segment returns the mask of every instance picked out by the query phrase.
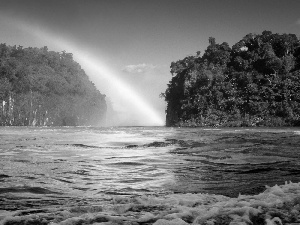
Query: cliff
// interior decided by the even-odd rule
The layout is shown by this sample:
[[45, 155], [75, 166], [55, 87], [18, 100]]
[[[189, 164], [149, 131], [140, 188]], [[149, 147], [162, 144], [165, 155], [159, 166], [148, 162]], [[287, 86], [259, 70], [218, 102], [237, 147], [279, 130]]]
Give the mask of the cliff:
[[95, 126], [104, 124], [106, 111], [105, 95], [101, 94], [82, 69], [78, 63], [74, 61], [71, 53], [48, 51], [47, 47], [39, 48], [27, 48], [12, 46], [8, 46], [5, 44], [0, 44], [0, 125], [5, 126], [58, 126], [91, 125]]
[[172, 78], [166, 91], [162, 95], [167, 103], [166, 116], [167, 126], [300, 126], [300, 42], [295, 34], [274, 34], [269, 31], [265, 31], [260, 34], [249, 34], [231, 47], [227, 43], [217, 44], [214, 38], [209, 38], [209, 45], [203, 55], [198, 51], [196, 55], [187, 57], [171, 64], [171, 70]]

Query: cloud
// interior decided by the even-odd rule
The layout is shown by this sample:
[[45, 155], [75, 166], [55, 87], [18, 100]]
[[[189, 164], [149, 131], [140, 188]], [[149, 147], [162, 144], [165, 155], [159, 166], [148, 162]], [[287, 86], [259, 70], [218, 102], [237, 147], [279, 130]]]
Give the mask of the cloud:
[[159, 67], [151, 64], [147, 64], [143, 63], [143, 64], [132, 65], [128, 65], [123, 68], [122, 71], [129, 73], [142, 74], [157, 68]]
[[300, 17], [296, 22], [297, 25], [300, 25]]

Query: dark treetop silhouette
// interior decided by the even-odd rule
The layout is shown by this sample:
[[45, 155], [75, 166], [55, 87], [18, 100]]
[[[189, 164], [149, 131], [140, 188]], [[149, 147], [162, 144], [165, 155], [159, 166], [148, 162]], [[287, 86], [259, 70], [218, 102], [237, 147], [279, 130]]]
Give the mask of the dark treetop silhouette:
[[79, 64], [74, 61], [71, 53], [48, 51], [47, 47], [39, 48], [26, 48], [13, 46], [9, 46], [0, 43], [0, 125], [29, 126], [40, 125], [44, 126], [79, 125], [91, 125], [95, 126], [100, 125], [104, 122], [106, 110], [105, 96], [99, 92], [82, 69]]
[[166, 126], [293, 126], [300, 125], [300, 42], [295, 34], [273, 34], [269, 31], [264, 31], [261, 35], [249, 34], [230, 48], [227, 43], [217, 44], [214, 38], [209, 38], [209, 45], [202, 56], [199, 51], [195, 56], [188, 56], [171, 64], [172, 78], [166, 91], [162, 95], [167, 103]]

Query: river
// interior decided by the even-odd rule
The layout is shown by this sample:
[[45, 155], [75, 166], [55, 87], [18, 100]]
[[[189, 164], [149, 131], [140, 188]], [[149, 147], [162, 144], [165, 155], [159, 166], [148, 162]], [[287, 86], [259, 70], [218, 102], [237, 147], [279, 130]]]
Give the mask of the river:
[[6, 215], [19, 210], [39, 209], [55, 207], [72, 207], [80, 205], [96, 205], [102, 202], [109, 201], [116, 196], [123, 196], [130, 198], [137, 196], [166, 196], [172, 194], [182, 194], [189, 193], [198, 194], [221, 195], [225, 198], [236, 198], [239, 194], [248, 195], [254, 195], [264, 191], [267, 186], [282, 185], [287, 181], [300, 182], [300, 128], [294, 128], [179, 128], [153, 127], [109, 127], [105, 128], [85, 127], [0, 127], [0, 210]]

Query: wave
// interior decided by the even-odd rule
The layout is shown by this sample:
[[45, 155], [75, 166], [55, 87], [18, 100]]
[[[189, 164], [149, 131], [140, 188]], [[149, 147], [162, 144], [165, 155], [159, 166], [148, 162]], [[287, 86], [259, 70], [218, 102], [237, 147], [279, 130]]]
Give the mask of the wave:
[[213, 225], [234, 224], [266, 224], [270, 225], [283, 224], [300, 224], [300, 219], [299, 215], [300, 207], [300, 183], [286, 183], [283, 185], [276, 185], [272, 187], [267, 186], [265, 191], [256, 195], [240, 195], [236, 198], [232, 198], [220, 195], [198, 194], [181, 194], [151, 195], [144, 194], [140, 196], [128, 196], [121, 193], [112, 193], [112, 197], [95, 202], [95, 205], [82, 205], [53, 207], [53, 208], [22, 210], [16, 212], [0, 211], [0, 225], [19, 224], [40, 224], [65, 225], [105, 223], [106, 224], [125, 224], [129, 225], [142, 224], [167, 225], [178, 224], [183, 225], [194, 224]]
[[60, 194], [57, 192], [51, 191], [47, 189], [39, 187], [33, 187], [24, 186], [20, 187], [14, 187], [0, 188], [0, 194], [13, 193], [24, 193], [26, 192], [36, 194]]

